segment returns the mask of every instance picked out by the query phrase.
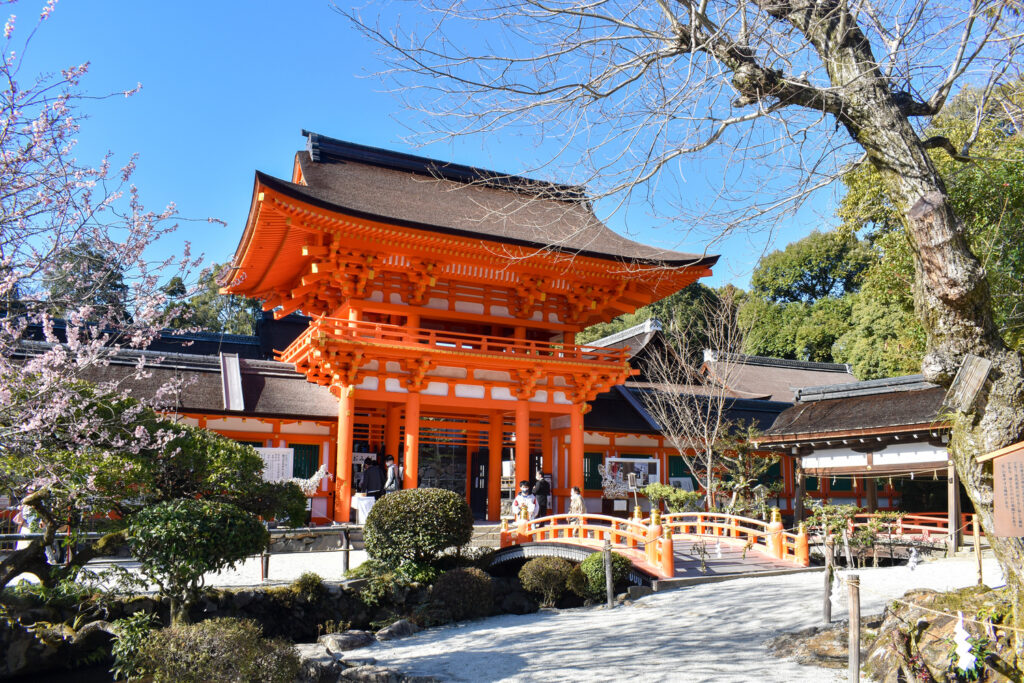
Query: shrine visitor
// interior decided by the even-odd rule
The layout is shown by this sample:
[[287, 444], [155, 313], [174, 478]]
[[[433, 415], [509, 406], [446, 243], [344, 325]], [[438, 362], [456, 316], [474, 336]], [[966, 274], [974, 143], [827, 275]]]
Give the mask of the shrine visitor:
[[537, 509], [537, 517], [543, 517], [547, 515], [549, 498], [551, 491], [549, 482], [544, 477], [540, 468], [536, 472], [536, 482], [532, 491], [536, 499]]
[[401, 477], [398, 466], [395, 463], [394, 457], [389, 455], [385, 460], [387, 476], [384, 486], [385, 494], [396, 491], [401, 488]]
[[584, 500], [579, 487], [572, 487], [568, 514], [574, 517], [570, 517], [573, 524], [583, 524], [583, 516], [586, 511]]
[[513, 501], [511, 509], [513, 515], [518, 521], [525, 510], [525, 516], [528, 521], [536, 517], [537, 507], [537, 499], [531, 492], [529, 481], [524, 480], [519, 483], [519, 493]]
[[374, 459], [367, 459], [364, 463], [360, 488], [361, 492], [367, 495], [372, 496], [375, 500], [380, 498], [384, 490], [384, 479], [381, 470]]

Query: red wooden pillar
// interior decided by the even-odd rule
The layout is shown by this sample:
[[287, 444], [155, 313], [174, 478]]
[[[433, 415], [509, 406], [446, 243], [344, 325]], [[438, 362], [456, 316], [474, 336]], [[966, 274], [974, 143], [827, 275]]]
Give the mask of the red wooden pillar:
[[551, 473], [553, 479], [553, 451], [552, 446], [551, 423], [550, 415], [544, 414], [541, 419], [542, 457], [542, 470], [546, 473]]
[[503, 431], [503, 414], [498, 411], [491, 411], [490, 416], [488, 439], [488, 447], [489, 459], [487, 484], [488, 490], [488, 511], [487, 516], [488, 520], [495, 521], [499, 520], [501, 509], [501, 490]]
[[414, 392], [407, 395], [405, 418], [405, 449], [403, 489], [418, 488], [418, 461], [420, 410], [420, 394]]
[[400, 453], [401, 445], [400, 435], [401, 433], [401, 405], [397, 403], [389, 403], [386, 408], [385, 417], [386, 421], [385, 428], [385, 456], [389, 455], [393, 457], [397, 460]]
[[354, 425], [354, 401], [355, 386], [340, 385], [340, 389], [336, 451], [334, 517], [335, 521], [346, 522], [350, 520], [350, 501], [352, 493], [352, 452]]
[[519, 482], [530, 479], [530, 425], [529, 402], [525, 399], [519, 399], [516, 404], [515, 421], [516, 444], [515, 449], [515, 486], [518, 491]]
[[578, 487], [582, 493], [584, 484], [584, 469], [583, 465], [584, 453], [583, 411], [586, 405], [585, 403], [573, 404], [570, 415], [569, 452], [569, 487]]

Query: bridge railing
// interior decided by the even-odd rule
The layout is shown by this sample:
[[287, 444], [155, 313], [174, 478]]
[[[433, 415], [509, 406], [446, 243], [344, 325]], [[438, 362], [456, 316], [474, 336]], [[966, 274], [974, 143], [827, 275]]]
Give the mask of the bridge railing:
[[[851, 534], [858, 528], [868, 526], [882, 518], [879, 528], [881, 534], [894, 538], [898, 537], [923, 539], [925, 541], [945, 541], [950, 533], [948, 517], [947, 513], [910, 513], [902, 514], [894, 520], [888, 519], [889, 515], [881, 515], [874, 513], [857, 513], [849, 523], [849, 530]], [[970, 529], [974, 515], [970, 513], [965, 513], [960, 516], [960, 529]]]
[[804, 567], [809, 566], [809, 542], [807, 533], [802, 524], [797, 534], [785, 531], [778, 514], [773, 522], [724, 513], [710, 512], [685, 512], [665, 514], [660, 522], [676, 533], [691, 536], [706, 537], [736, 542], [758, 550], [774, 558], [795, 563]]
[[552, 515], [532, 520], [518, 520], [513, 528], [503, 525], [501, 546], [533, 542], [556, 541], [586, 545], [590, 541], [601, 542], [608, 540], [615, 548], [640, 551], [648, 567], [665, 578], [673, 578], [675, 561], [671, 530], [664, 534], [662, 525], [650, 525], [634, 519], [624, 519], [605, 515], [584, 513], [580, 515]]
[[807, 532], [802, 526], [798, 534], [786, 532], [777, 513], [772, 523], [760, 520], [721, 513], [695, 513], [664, 514], [659, 521], [627, 519], [597, 514], [567, 515], [553, 515], [533, 520], [519, 520], [512, 529], [505, 523], [501, 537], [501, 546], [534, 542], [552, 541], [585, 544], [590, 540], [601, 542], [608, 540], [615, 546], [644, 552], [647, 563], [668, 578], [674, 575], [674, 538], [676, 534], [727, 539], [758, 550], [772, 557], [806, 567], [809, 563], [809, 546]]

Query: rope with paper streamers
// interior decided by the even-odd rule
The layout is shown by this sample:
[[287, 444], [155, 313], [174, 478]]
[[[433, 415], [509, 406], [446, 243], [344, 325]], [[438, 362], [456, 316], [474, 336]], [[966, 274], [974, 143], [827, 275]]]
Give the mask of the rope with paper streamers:
[[[910, 602], [897, 598], [892, 598], [880, 592], [869, 589], [861, 582], [859, 587], [860, 591], [872, 594], [885, 600], [905, 606], [948, 617], [962, 619], [963, 622], [974, 623], [987, 629], [993, 626], [992, 621], [983, 621], [962, 616], [962, 612], [955, 615], [944, 611], [922, 606], [916, 603]], [[840, 572], [836, 572], [834, 576], [833, 591], [834, 596], [836, 592], [836, 587], [835, 580], [838, 579], [839, 583], [843, 585], [848, 585], [848, 581]], [[1002, 630], [1020, 633], [1024, 633], [1024, 628], [1016, 627], [1001, 624], [997, 627]]]

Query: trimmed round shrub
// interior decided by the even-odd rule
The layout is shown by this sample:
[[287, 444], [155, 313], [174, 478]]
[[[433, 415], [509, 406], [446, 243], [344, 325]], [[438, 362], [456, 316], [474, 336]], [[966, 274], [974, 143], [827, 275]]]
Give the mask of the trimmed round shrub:
[[580, 597], [587, 598], [589, 594], [587, 579], [578, 565], [572, 568], [567, 578], [566, 585], [568, 590]]
[[303, 596], [308, 600], [313, 601], [322, 597], [327, 593], [327, 589], [321, 576], [313, 572], [303, 572], [291, 585], [291, 589], [296, 593]]
[[431, 563], [447, 548], [463, 546], [471, 539], [473, 527], [473, 515], [463, 496], [443, 489], [423, 488], [396, 491], [383, 496], [373, 507], [367, 518], [364, 529], [365, 549], [369, 555], [392, 567], [397, 567], [406, 562]]
[[286, 641], [263, 639], [261, 627], [254, 621], [225, 618], [218, 618], [197, 623], [174, 626], [153, 632], [141, 649], [139, 657], [142, 669], [153, 676], [154, 683], [204, 683], [210, 681], [292, 683], [299, 673], [300, 661], [295, 647]]
[[187, 615], [188, 605], [197, 597], [203, 575], [208, 572], [221, 570], [262, 551], [269, 544], [269, 534], [258, 518], [234, 505], [205, 499], [182, 499], [166, 502], [144, 509], [131, 517], [127, 538], [131, 552], [140, 561], [140, 569], [145, 577], [157, 585], [162, 593], [172, 598], [172, 619], [176, 622]]
[[436, 608], [442, 609], [456, 621], [487, 616], [491, 613], [493, 606], [493, 587], [491, 577], [485, 572], [476, 568], [460, 568], [445, 572], [439, 576], [433, 587], [431, 594], [431, 603]]
[[538, 557], [530, 560], [523, 565], [518, 575], [525, 590], [542, 595], [542, 606], [553, 607], [566, 589], [569, 576], [573, 569], [573, 565], [564, 559], [556, 557]]
[[[587, 594], [582, 597], [599, 598], [606, 593], [606, 582], [603, 553], [595, 552], [586, 558], [578, 567], [586, 580]], [[632, 564], [629, 559], [618, 553], [612, 552], [612, 573], [613, 585], [617, 589], [627, 582], [629, 573], [632, 569]]]

